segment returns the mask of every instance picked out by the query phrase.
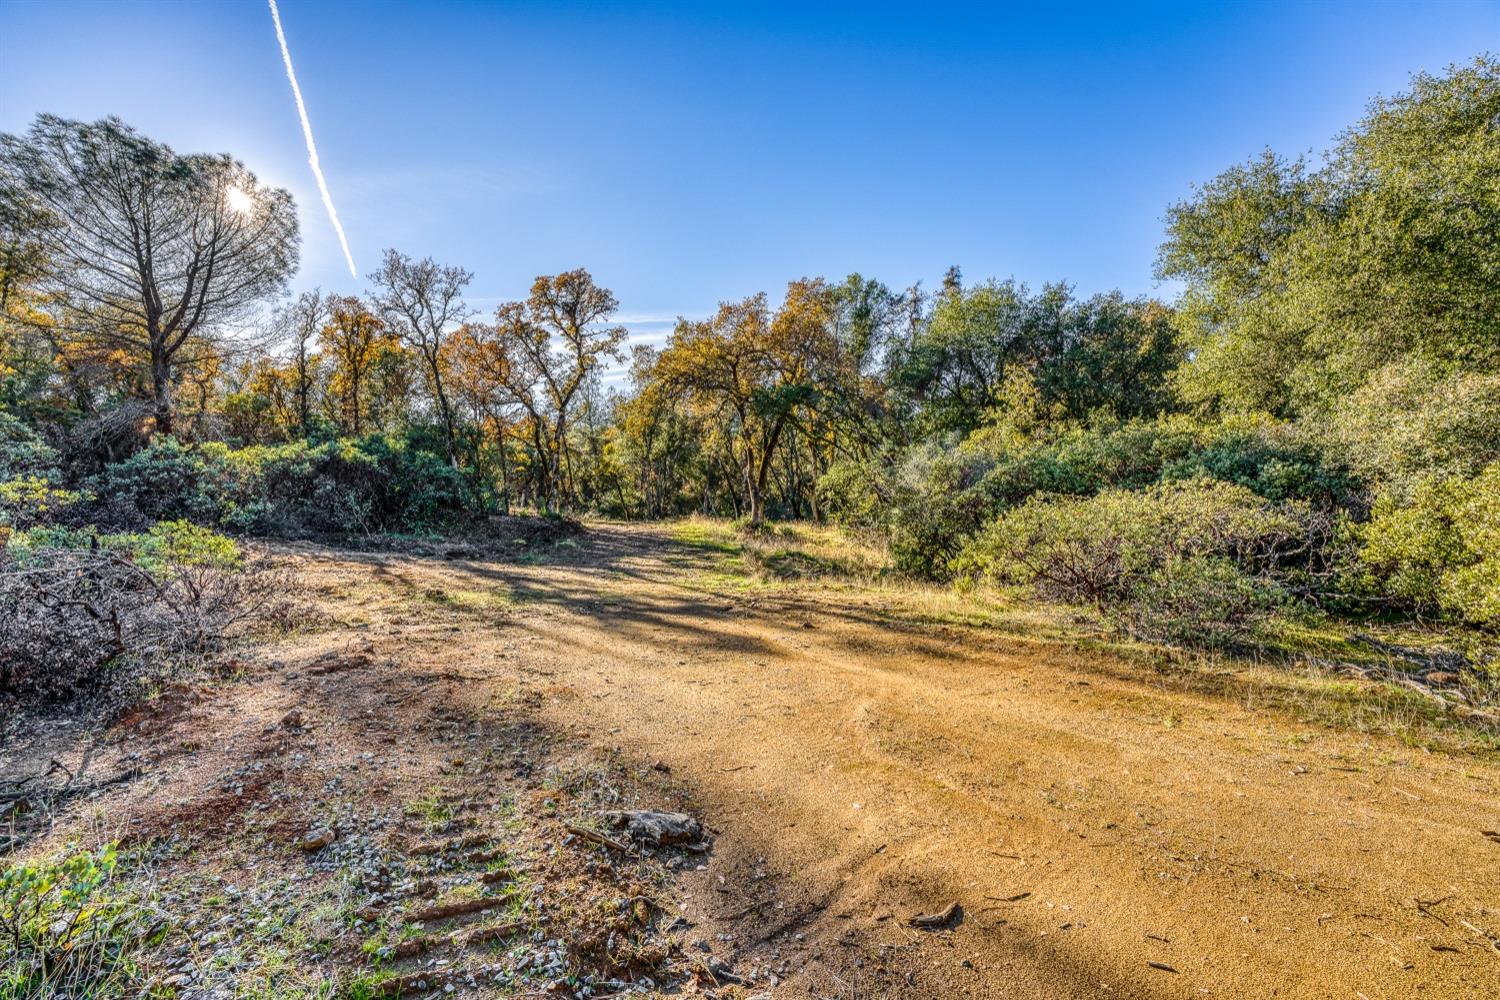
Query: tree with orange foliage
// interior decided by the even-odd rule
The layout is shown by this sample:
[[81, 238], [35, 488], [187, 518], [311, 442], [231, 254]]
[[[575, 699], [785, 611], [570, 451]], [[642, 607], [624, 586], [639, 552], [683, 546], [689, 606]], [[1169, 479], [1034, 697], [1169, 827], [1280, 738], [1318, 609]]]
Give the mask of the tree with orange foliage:
[[369, 407], [370, 385], [372, 372], [381, 354], [395, 344], [395, 339], [380, 319], [371, 312], [360, 298], [331, 296], [326, 304], [329, 319], [322, 329], [319, 341], [334, 363], [328, 390], [336, 403], [341, 425], [356, 437], [362, 434]]
[[621, 346], [627, 334], [623, 327], [603, 325], [619, 306], [611, 291], [598, 285], [584, 268], [557, 275], [537, 277], [527, 300], [501, 304], [491, 327], [472, 323], [467, 333], [488, 346], [476, 357], [483, 362], [478, 374], [502, 400], [524, 411], [529, 419], [525, 422], [538, 456], [537, 478], [538, 500], [544, 511], [560, 509], [567, 500], [568, 431], [582, 388], [610, 360], [623, 361]]
[[783, 304], [772, 317], [763, 292], [737, 303], [722, 303], [714, 317], [703, 321], [680, 320], [656, 365], [657, 378], [700, 408], [717, 416], [742, 480], [751, 525], [764, 522], [764, 498], [774, 457], [784, 433], [800, 408], [812, 401], [811, 365], [830, 333], [833, 305], [830, 289], [821, 279], [792, 281]]

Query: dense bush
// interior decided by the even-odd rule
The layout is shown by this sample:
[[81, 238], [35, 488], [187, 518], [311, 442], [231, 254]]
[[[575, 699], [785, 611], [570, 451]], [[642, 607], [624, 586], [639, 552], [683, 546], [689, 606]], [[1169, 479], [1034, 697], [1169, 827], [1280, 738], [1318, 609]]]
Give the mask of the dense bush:
[[24, 568], [46, 559], [50, 552], [86, 551], [113, 554], [132, 561], [153, 577], [162, 578], [179, 566], [207, 567], [227, 571], [236, 571], [245, 567], [244, 549], [232, 539], [190, 521], [160, 521], [143, 533], [101, 533], [92, 528], [81, 529], [58, 526], [41, 526], [13, 533], [7, 540], [6, 555], [13, 564]]
[[64, 518], [85, 499], [86, 494], [57, 487], [44, 478], [37, 476], [27, 476], [0, 481], [0, 527], [24, 529]]
[[833, 462], [816, 483], [816, 497], [819, 510], [827, 517], [837, 523], [860, 528], [880, 527], [882, 523], [886, 500], [882, 495], [876, 462], [865, 462], [849, 459]]
[[184, 519], [216, 526], [230, 517], [254, 491], [235, 476], [237, 463], [228, 462], [229, 450], [220, 445], [191, 448], [170, 437], [162, 437], [128, 459], [107, 466], [92, 482], [93, 491], [101, 498], [102, 522], [136, 528], [160, 519]]
[[0, 409], [0, 530], [29, 527], [56, 519], [85, 497], [82, 493], [61, 488], [58, 453], [26, 425], [9, 413]]
[[1213, 423], [1172, 414], [1154, 419], [1095, 426], [1069, 426], [1035, 434], [1021, 434], [1001, 422], [982, 429], [952, 448], [931, 447], [913, 451], [889, 482], [891, 547], [898, 566], [909, 572], [941, 578], [951, 575], [950, 561], [993, 520], [1037, 495], [1090, 496], [1105, 490], [1139, 490], [1157, 483], [1205, 478], [1236, 484], [1270, 501], [1303, 500], [1321, 509], [1358, 506], [1359, 484], [1312, 441], [1305, 440], [1290, 426], [1251, 416]]
[[1444, 614], [1476, 625], [1500, 626], [1500, 462], [1492, 463], [1474, 478], [1431, 476], [1416, 483], [1403, 503], [1399, 493], [1380, 496], [1369, 522], [1356, 529], [1361, 545], [1354, 573], [1367, 591], [1408, 604], [1424, 612]]
[[1305, 503], [1274, 504], [1244, 486], [1208, 479], [1161, 483], [1142, 490], [1111, 489], [1090, 497], [1038, 495], [994, 521], [954, 562], [955, 571], [970, 578], [1031, 587], [1048, 598], [1096, 605], [1138, 635], [1221, 646], [1247, 638], [1263, 612], [1282, 596], [1277, 576], [1287, 555], [1306, 548], [1310, 511]]
[[1414, 360], [1382, 369], [1331, 414], [1326, 436], [1331, 446], [1340, 449], [1357, 473], [1368, 482], [1380, 486], [1389, 494], [1404, 494], [1420, 479], [1434, 477], [1473, 477], [1492, 462], [1500, 461], [1500, 372], [1445, 372]]
[[6, 411], [0, 408], [0, 481], [26, 477], [38, 477], [53, 483], [58, 479], [60, 458], [57, 451], [41, 439], [34, 430]]
[[371, 437], [232, 449], [218, 442], [190, 448], [171, 438], [161, 438], [126, 461], [108, 466], [93, 482], [104, 521], [131, 526], [163, 519], [184, 519], [233, 531], [294, 536], [302, 534], [426, 530], [443, 527], [460, 517], [464, 508], [464, 485], [458, 473], [436, 453], [412, 447], [402, 438], [375, 434]]
[[1285, 604], [1285, 594], [1273, 580], [1247, 573], [1231, 560], [1213, 556], [1188, 556], [1170, 560], [1145, 574], [1119, 598], [1104, 607], [1105, 617], [1127, 634], [1147, 640], [1207, 648], [1233, 648], [1252, 645], [1271, 616]]

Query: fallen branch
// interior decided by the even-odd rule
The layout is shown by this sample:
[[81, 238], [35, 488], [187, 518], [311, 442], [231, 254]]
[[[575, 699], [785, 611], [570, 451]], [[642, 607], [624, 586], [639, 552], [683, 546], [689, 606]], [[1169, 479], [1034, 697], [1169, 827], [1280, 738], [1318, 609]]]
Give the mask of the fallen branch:
[[570, 833], [583, 839], [623, 853], [629, 853], [630, 849], [626, 844], [590, 829], [569, 823], [564, 823], [565, 829]]
[[499, 896], [476, 898], [435, 905], [408, 915], [407, 919], [412, 922], [424, 923], [494, 909], [511, 903], [515, 898], [514, 892]]
[[953, 919], [960, 909], [960, 905], [956, 900], [942, 910], [935, 913], [921, 914], [911, 917], [908, 921], [909, 926], [924, 928], [933, 928], [943, 926]]
[[450, 939], [453, 944], [460, 947], [465, 947], [505, 939], [525, 929], [523, 924], [516, 922], [502, 924], [476, 928], [453, 934]]

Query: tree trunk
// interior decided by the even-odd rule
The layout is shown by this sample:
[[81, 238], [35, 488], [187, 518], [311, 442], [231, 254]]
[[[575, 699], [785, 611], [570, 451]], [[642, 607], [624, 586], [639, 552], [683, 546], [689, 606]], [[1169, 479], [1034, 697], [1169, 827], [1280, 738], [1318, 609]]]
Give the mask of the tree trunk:
[[156, 433], [168, 435], [173, 432], [173, 412], [171, 394], [171, 378], [170, 365], [167, 359], [157, 351], [153, 351], [152, 367], [153, 413]]
[[549, 481], [550, 461], [548, 450], [544, 444], [542, 426], [539, 417], [533, 416], [533, 442], [536, 453], [535, 473], [534, 478], [537, 489], [537, 505], [544, 514], [550, 512], [552, 486]]
[[298, 428], [301, 436], [307, 437], [310, 421], [310, 397], [311, 382], [305, 341], [299, 341], [296, 358], [298, 411]]
[[443, 387], [435, 353], [429, 354], [424, 351], [424, 356], [427, 360], [432, 381], [434, 393], [438, 403], [441, 417], [444, 426], [447, 455], [451, 467], [456, 469], [460, 466], [457, 459], [455, 425], [454, 417]]
[[764, 519], [763, 496], [757, 485], [752, 482], [749, 493], [750, 511], [750, 518], [749, 523], [751, 527], [759, 527], [763, 525]]
[[507, 516], [511, 513], [511, 496], [510, 473], [507, 444], [503, 429], [498, 436], [498, 445], [500, 452], [502, 483], [501, 512]]
[[764, 451], [761, 456], [758, 471], [753, 477], [747, 476], [751, 507], [751, 525], [759, 527], [764, 521], [763, 499], [771, 464], [779, 438], [785, 423], [784, 418], [778, 418], [771, 431]]
[[566, 409], [560, 411], [558, 419], [555, 424], [553, 432], [552, 453], [549, 458], [549, 476], [554, 494], [554, 502], [557, 512], [561, 514], [566, 495], [566, 488], [571, 485], [564, 480], [564, 461], [566, 446]]

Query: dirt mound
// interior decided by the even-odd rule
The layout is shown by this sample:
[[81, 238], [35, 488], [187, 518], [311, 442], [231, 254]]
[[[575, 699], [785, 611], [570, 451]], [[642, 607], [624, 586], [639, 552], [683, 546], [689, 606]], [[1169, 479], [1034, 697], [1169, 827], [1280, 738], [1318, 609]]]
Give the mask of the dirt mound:
[[529, 546], [550, 545], [584, 534], [586, 529], [580, 521], [567, 516], [515, 516], [495, 515], [468, 533], [466, 540], [503, 545], [524, 545]]

